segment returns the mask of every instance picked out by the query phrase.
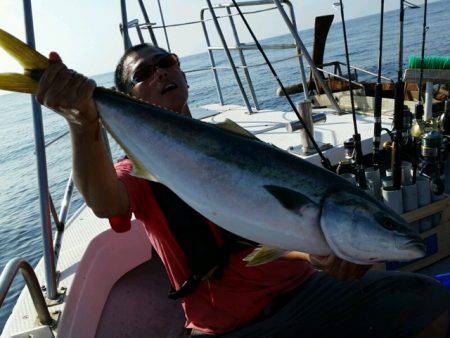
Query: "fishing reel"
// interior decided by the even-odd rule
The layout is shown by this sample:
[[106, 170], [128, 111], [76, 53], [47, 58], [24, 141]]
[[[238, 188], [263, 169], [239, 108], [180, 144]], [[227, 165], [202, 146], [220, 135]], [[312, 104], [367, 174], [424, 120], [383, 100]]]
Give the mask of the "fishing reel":
[[416, 106], [416, 120], [411, 129], [411, 135], [414, 139], [417, 149], [419, 160], [419, 172], [430, 179], [431, 189], [434, 194], [439, 195], [443, 193], [445, 188], [444, 180], [445, 176], [443, 170], [449, 149], [449, 140], [450, 128], [450, 100], [445, 101], [445, 107], [444, 111], [440, 116], [429, 119], [425, 121], [422, 119], [423, 115], [423, 106], [420, 104]]
[[445, 188], [443, 170], [444, 159], [446, 151], [443, 151], [443, 136], [438, 130], [432, 130], [424, 133], [421, 137], [421, 141], [420, 154], [421, 156], [420, 173], [430, 179], [431, 189], [434, 194], [439, 195], [443, 193]]
[[411, 139], [412, 133], [411, 133], [413, 125], [413, 115], [408, 106], [405, 105], [403, 109], [403, 126], [402, 130], [403, 144], [407, 145], [406, 144], [410, 143]]
[[439, 118], [440, 127], [442, 131], [442, 134], [446, 136], [450, 136], [450, 99], [447, 99], [445, 102], [445, 106], [444, 111]]

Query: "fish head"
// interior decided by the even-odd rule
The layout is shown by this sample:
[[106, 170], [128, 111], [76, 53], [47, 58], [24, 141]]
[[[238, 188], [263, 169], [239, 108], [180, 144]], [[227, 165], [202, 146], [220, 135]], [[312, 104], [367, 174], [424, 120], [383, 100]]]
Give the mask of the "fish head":
[[335, 191], [325, 197], [322, 204], [321, 222], [321, 228], [328, 243], [333, 252], [342, 259], [358, 264], [372, 264], [385, 261], [407, 261], [423, 257], [426, 248], [422, 239], [399, 215], [360, 189], [356, 188], [343, 191]]

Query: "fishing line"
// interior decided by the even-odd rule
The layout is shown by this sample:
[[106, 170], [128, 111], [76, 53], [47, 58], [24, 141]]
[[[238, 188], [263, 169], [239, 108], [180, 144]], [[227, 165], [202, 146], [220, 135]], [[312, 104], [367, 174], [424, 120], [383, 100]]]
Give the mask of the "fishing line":
[[312, 142], [314, 147], [321, 159], [321, 164], [328, 170], [332, 171], [330, 160], [324, 156], [310, 131], [306, 126], [304, 121], [290, 97], [267, 56], [254, 33], [243, 14], [235, 0], [232, 0], [233, 3], [240, 16], [252, 37], [257, 47], [271, 71], [281, 89], [283, 93], [287, 99], [292, 109], [303, 126], [305, 131]]
[[382, 63], [383, 43], [384, 9], [384, 0], [381, 0], [381, 11], [379, 41], [379, 50], [378, 65], [377, 82], [375, 91], [374, 114], [374, 118], [375, 122], [374, 125], [373, 148], [373, 162], [376, 169], [380, 168], [381, 162], [379, 156], [379, 152], [381, 133], [382, 101], [382, 85], [381, 81], [382, 71]]
[[351, 104], [354, 133], [353, 138], [354, 142], [357, 168], [358, 179], [358, 183], [361, 188], [365, 189], [367, 186], [363, 165], [363, 157], [361, 143], [361, 137], [358, 132], [356, 114], [354, 100], [353, 90], [352, 85], [350, 63], [346, 30], [346, 27], [344, 13], [344, 6], [342, 0], [337, 3], [333, 4], [340, 7], [340, 11], [343, 31], [344, 39], [345, 53], [348, 78], [350, 96]]

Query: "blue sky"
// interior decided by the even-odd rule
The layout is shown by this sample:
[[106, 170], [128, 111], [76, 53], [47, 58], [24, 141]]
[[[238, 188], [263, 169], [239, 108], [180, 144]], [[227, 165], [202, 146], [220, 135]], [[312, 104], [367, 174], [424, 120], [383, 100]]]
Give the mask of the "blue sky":
[[[58, 51], [68, 66], [87, 75], [99, 74], [112, 71], [123, 50], [121, 38], [118, 27], [120, 20], [120, 0], [32, 0], [37, 49], [45, 55], [53, 50]], [[169, 35], [173, 51], [182, 56], [205, 52], [205, 44], [200, 25], [171, 29]], [[297, 22], [300, 29], [312, 28], [315, 15], [336, 14], [335, 22], [338, 21], [338, 12], [332, 6], [334, 0], [292, 0], [296, 13]], [[165, 16], [166, 24], [196, 20], [199, 18], [199, 9], [206, 6], [206, 0], [161, 0]], [[0, 0], [0, 27], [22, 39], [24, 36], [22, 0]], [[267, 14], [259, 14], [251, 17], [250, 24], [257, 29], [257, 37], [264, 38], [288, 33], [282, 21]], [[347, 19], [373, 14], [379, 12], [380, 0], [344, 0]], [[20, 71], [20, 67], [0, 50], [0, 72], [13, 71]], [[152, 22], [161, 23], [156, 0], [144, 0]], [[142, 21], [137, 0], [127, 0], [129, 19], [138, 18]], [[399, 4], [399, 0], [386, 0], [386, 10], [397, 9]], [[418, 0], [410, 0], [420, 5], [423, 1]]]

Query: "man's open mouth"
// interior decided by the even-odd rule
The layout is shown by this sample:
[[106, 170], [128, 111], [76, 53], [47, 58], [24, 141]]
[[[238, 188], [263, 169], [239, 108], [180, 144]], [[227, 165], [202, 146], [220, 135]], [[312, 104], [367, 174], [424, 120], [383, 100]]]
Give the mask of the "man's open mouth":
[[168, 92], [174, 90], [178, 88], [178, 86], [177, 85], [173, 83], [168, 83], [170, 84], [166, 84], [163, 88], [161, 92], [161, 95], [163, 95]]

